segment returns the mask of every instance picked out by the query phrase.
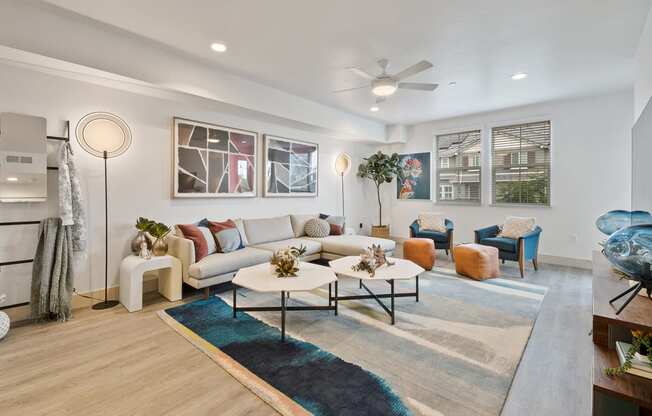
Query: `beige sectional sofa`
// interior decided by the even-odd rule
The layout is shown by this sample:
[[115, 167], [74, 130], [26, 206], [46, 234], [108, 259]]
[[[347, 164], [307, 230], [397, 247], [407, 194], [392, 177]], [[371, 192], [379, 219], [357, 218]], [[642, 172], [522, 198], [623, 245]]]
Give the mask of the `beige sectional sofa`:
[[252, 219], [239, 219], [235, 221], [242, 236], [245, 248], [228, 253], [213, 253], [195, 262], [195, 251], [193, 242], [185, 238], [178, 230], [168, 237], [169, 254], [179, 258], [182, 264], [183, 281], [191, 286], [199, 289], [230, 281], [240, 268], [256, 265], [269, 261], [274, 251], [294, 246], [305, 246], [307, 250], [302, 259], [307, 262], [322, 258], [330, 260], [344, 256], [357, 255], [373, 244], [379, 244], [388, 254], [392, 254], [395, 248], [395, 241], [358, 235], [333, 235], [322, 238], [314, 238], [306, 236], [303, 228], [307, 220], [318, 216], [314, 215], [288, 215], [279, 217]]

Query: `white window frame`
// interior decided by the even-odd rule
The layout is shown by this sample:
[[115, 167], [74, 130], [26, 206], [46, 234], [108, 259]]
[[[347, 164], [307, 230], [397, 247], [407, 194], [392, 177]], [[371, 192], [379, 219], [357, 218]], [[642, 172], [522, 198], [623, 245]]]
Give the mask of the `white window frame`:
[[[486, 152], [485, 141], [486, 143], [485, 132], [486, 129], [484, 125], [471, 125], [465, 127], [463, 126], [459, 128], [436, 130], [431, 132], [433, 139], [434, 157], [437, 162], [432, 164], [437, 168], [432, 170], [435, 176], [434, 181], [437, 190], [436, 197], [434, 201], [436, 204], [449, 205], [483, 205], [484, 189], [486, 181], [486, 173], [489, 169], [484, 169], [486, 156]], [[447, 169], [440, 166], [438, 147], [438, 136], [468, 132], [471, 131], [480, 131], [480, 155], [479, 153], [480, 162], [480, 166], [473, 166], [469, 165], [469, 168], [476, 168], [480, 170], [479, 180], [479, 199], [476, 201], [454, 200], [441, 200], [441, 191], [439, 179], [439, 169]], [[455, 195], [454, 186], [453, 188], [453, 198]], [[450, 166], [450, 161], [447, 165]]]

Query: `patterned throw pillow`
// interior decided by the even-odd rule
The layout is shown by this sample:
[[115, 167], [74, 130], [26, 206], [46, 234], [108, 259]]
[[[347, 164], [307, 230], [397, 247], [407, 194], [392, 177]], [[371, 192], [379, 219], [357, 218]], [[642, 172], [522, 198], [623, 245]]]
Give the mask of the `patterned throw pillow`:
[[218, 247], [218, 251], [224, 253], [228, 253], [239, 249], [244, 248], [243, 242], [237, 227], [233, 220], [229, 220], [222, 222], [209, 221], [209, 228], [213, 234]]
[[329, 235], [340, 235], [344, 234], [345, 228], [345, 217], [341, 216], [336, 216], [323, 214], [319, 214], [320, 219], [326, 220], [330, 226], [330, 230]]
[[507, 218], [498, 236], [507, 238], [516, 239], [531, 231], [535, 228], [536, 221], [535, 218], [529, 217], [507, 217]]
[[418, 222], [421, 229], [428, 231], [434, 231], [443, 233], [447, 233], [447, 229], [445, 225], [445, 217], [443, 214], [439, 213], [425, 212], [427, 213], [420, 213], [418, 217]]
[[317, 218], [309, 219], [305, 224], [304, 229], [306, 234], [310, 237], [321, 238], [328, 236], [330, 232], [330, 224], [325, 220]]
[[[204, 227], [199, 227], [194, 224], [178, 224], [177, 227], [181, 232], [185, 238], [190, 240], [193, 242], [195, 249], [195, 261], [198, 261], [207, 256], [209, 252], [208, 242], [204, 234], [200, 228], [206, 228]], [[209, 240], [213, 241], [213, 247], [215, 244], [212, 235], [211, 235]]]

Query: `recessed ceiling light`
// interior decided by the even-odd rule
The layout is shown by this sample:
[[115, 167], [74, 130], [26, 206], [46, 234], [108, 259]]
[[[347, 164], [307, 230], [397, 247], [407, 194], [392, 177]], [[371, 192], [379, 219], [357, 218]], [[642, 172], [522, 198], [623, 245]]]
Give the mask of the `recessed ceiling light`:
[[10, 182], [17, 182], [18, 180], [18, 178], [16, 177], [7, 177], [6, 180]]
[[374, 112], [378, 112], [379, 111], [379, 107], [377, 106], [372, 106], [370, 109], [370, 111]]
[[523, 72], [520, 72], [513, 74], [511, 78], [514, 80], [521, 80], [527, 78], [528, 74]]
[[219, 139], [215, 139], [209, 138], [208, 141], [210, 143], [219, 143], [220, 141]]
[[227, 49], [226, 45], [222, 43], [218, 42], [216, 42], [211, 44], [211, 49], [216, 52], [225, 52]]
[[458, 84], [454, 81], [452, 81], [447, 84], [451, 87], [453, 87], [457, 85]]

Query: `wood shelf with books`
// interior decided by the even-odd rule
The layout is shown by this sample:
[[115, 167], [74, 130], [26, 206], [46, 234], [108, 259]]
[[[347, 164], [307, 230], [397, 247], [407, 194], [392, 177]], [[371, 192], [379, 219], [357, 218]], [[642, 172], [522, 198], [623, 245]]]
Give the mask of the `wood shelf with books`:
[[642, 377], [630, 374], [614, 377], [606, 376], [604, 369], [618, 367], [620, 363], [616, 349], [616, 341], [630, 342], [630, 331], [637, 329], [652, 332], [652, 301], [645, 296], [636, 296], [628, 306], [617, 316], [615, 308], [609, 304], [609, 300], [624, 290], [628, 288], [628, 281], [620, 278], [611, 268], [610, 264], [602, 254], [596, 251], [593, 256], [593, 329], [592, 333], [594, 346], [593, 373], [593, 415], [608, 415], [605, 404], [604, 395], [618, 399], [634, 407], [638, 407], [636, 414], [643, 416], [652, 416], [652, 379]]

